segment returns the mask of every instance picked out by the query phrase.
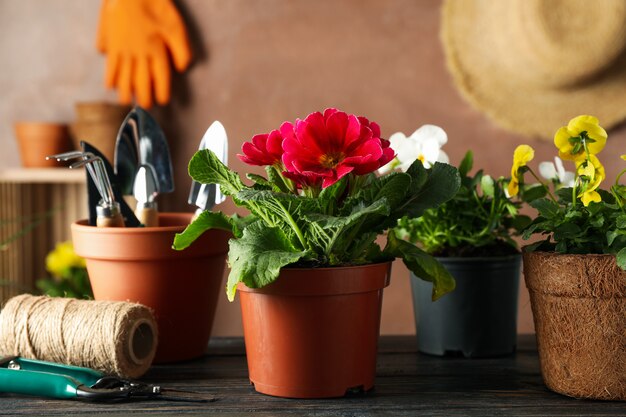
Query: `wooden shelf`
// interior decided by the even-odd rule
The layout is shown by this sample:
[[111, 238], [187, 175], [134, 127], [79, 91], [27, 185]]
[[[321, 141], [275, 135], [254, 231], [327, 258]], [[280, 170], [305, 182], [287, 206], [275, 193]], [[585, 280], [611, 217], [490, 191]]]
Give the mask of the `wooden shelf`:
[[0, 182], [27, 183], [40, 183], [63, 184], [80, 184], [85, 182], [86, 175], [84, 169], [70, 169], [66, 167], [60, 167], [58, 168], [21, 168], [0, 170]]

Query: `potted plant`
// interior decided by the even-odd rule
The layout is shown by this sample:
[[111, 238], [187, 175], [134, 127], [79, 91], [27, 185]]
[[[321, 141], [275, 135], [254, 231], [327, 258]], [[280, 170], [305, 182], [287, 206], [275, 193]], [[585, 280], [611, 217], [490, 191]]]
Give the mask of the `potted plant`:
[[67, 241], [57, 243], [54, 249], [47, 254], [45, 261], [47, 271], [53, 276], [50, 278], [41, 279], [36, 282], [37, 288], [44, 294], [53, 297], [65, 297], [83, 299], [93, 299], [93, 294], [87, 272], [85, 259], [76, 254], [71, 241]]
[[[556, 132], [554, 139], [560, 158], [575, 163], [575, 176], [572, 186], [550, 190], [549, 184], [539, 181], [547, 196], [539, 198], [525, 194], [524, 174], [528, 173], [539, 179], [527, 163], [533, 159], [534, 151], [529, 145], [520, 145], [515, 151], [512, 171], [513, 177], [508, 189], [511, 195], [520, 194], [521, 198], [537, 210], [538, 214], [524, 232], [524, 239], [536, 234], [543, 236], [541, 240], [525, 247], [523, 258], [525, 281], [530, 293], [542, 374], [546, 385], [552, 390], [572, 397], [603, 399], [626, 400], [626, 259], [626, 186], [619, 183], [626, 170], [622, 170], [608, 190], [598, 188], [607, 175], [597, 155], [606, 145], [607, 134], [594, 116], [583, 115], [575, 118]], [[556, 179], [552, 182], [559, 185], [560, 180]]]
[[[516, 346], [518, 293], [521, 257], [517, 244], [511, 237], [530, 221], [528, 217], [518, 214], [519, 203], [510, 200], [505, 191], [508, 180], [502, 178], [494, 179], [480, 170], [471, 176], [474, 155], [469, 150], [458, 167], [462, 185], [455, 197], [435, 208], [428, 209], [419, 217], [406, 217], [400, 220], [396, 229], [399, 235], [437, 258], [455, 278], [456, 290], [440, 301], [433, 303], [429, 296], [430, 284], [412, 273], [411, 278], [418, 345], [420, 352], [436, 355], [462, 355], [466, 357], [479, 357], [505, 355], [514, 352]], [[419, 148], [430, 149], [422, 155], [426, 164], [447, 157], [440, 148], [447, 140], [446, 134], [440, 127], [421, 128], [408, 138], [394, 135], [398, 141], [413, 143], [407, 150]], [[403, 168], [406, 156], [399, 152], [397, 165]]]
[[373, 173], [396, 155], [376, 123], [335, 109], [327, 109], [322, 113], [316, 112], [294, 122], [286, 122], [268, 134], [257, 135], [243, 145], [240, 159], [251, 165], [265, 166], [266, 176], [247, 174], [253, 185], [245, 185], [239, 175], [224, 166], [214, 154], [207, 150], [196, 152], [189, 164], [190, 175], [198, 182], [216, 184], [240, 206], [249, 210], [251, 214], [243, 218], [205, 211], [174, 242], [174, 248], [183, 249], [207, 229], [220, 228], [233, 232], [227, 261], [231, 267], [227, 287], [228, 298], [232, 301], [239, 289], [250, 379], [257, 391], [276, 396], [306, 398], [338, 397], [353, 389], [367, 390], [373, 387], [383, 287], [388, 286], [391, 261], [399, 256], [412, 271], [433, 282], [432, 297], [437, 299], [454, 288], [454, 281], [444, 268], [425, 252], [389, 233], [383, 249], [375, 241], [405, 215], [418, 217], [427, 209], [446, 201], [455, 194], [459, 186], [458, 172], [454, 167], [440, 163], [427, 170], [416, 160], [405, 173], [396, 172], [380, 177]]

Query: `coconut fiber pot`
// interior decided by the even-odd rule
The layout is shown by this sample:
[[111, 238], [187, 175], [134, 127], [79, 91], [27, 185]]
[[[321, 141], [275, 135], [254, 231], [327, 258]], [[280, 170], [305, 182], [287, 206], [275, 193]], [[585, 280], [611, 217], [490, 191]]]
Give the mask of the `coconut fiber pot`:
[[295, 398], [311, 398], [340, 397], [353, 390], [368, 390], [373, 387], [376, 368], [376, 360], [383, 290], [389, 283], [391, 262], [364, 266], [308, 269], [283, 269], [277, 281], [261, 289], [251, 289], [240, 283], [239, 288], [250, 381], [258, 392], [275, 396]]
[[183, 231], [193, 215], [184, 213], [161, 213], [159, 217], [160, 227], [130, 228], [100, 228], [88, 225], [86, 220], [72, 224], [72, 236], [76, 253], [85, 258], [90, 280], [96, 300], [127, 300], [140, 303], [149, 307], [153, 310], [158, 326], [159, 338], [155, 362], [172, 362], [199, 357], [205, 353], [210, 335], [218, 297], [222, 290], [222, 279], [230, 234], [217, 230], [208, 231], [183, 252], [171, 249], [175, 234]]
[[525, 281], [529, 291], [535, 326], [542, 376], [547, 387], [556, 392], [573, 397], [613, 400], [626, 400], [626, 272], [620, 269], [612, 255], [570, 255], [541, 252], [523, 254]]
[[485, 258], [437, 258], [453, 276], [456, 281], [456, 289], [433, 303], [431, 296], [433, 283], [423, 281], [411, 274], [411, 279], [418, 344], [418, 349], [424, 353], [441, 356], [488, 357], [507, 355], [515, 352], [517, 336], [517, 314], [521, 255]]

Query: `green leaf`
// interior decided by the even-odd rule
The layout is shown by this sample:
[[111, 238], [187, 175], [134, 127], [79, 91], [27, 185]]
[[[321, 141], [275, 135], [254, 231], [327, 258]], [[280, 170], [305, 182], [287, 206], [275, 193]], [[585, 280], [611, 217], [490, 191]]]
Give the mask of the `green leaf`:
[[626, 270], [626, 247], [620, 250], [616, 255], [616, 260], [617, 264], [622, 270]]
[[388, 242], [382, 254], [394, 257], [402, 258], [406, 266], [418, 277], [422, 279], [433, 283], [432, 296], [433, 302], [454, 289], [456, 284], [454, 279], [450, 273], [433, 257], [409, 242], [397, 238], [393, 231], [388, 232]]
[[522, 187], [523, 199], [524, 201], [529, 203], [535, 200], [545, 197], [547, 194], [547, 189], [544, 185], [538, 184], [534, 184], [530, 185], [525, 185]]
[[473, 154], [471, 150], [469, 150], [465, 155], [459, 166], [458, 170], [461, 177], [466, 177], [473, 166]]
[[612, 245], [614, 241], [621, 233], [620, 231], [616, 230], [611, 230], [606, 232], [607, 245], [610, 246]]
[[271, 166], [265, 166], [265, 170], [268, 176], [269, 182], [273, 185], [274, 191], [280, 191], [288, 194], [289, 190], [286, 183], [285, 184], [286, 179], [277, 171], [275, 167]]
[[273, 282], [278, 278], [281, 268], [294, 263], [306, 256], [307, 252], [296, 249], [281, 229], [276, 227], [269, 227], [261, 222], [255, 222], [244, 229], [241, 239], [230, 239], [229, 262], [231, 270], [228, 278], [227, 289], [228, 300], [233, 302], [238, 282], [244, 282], [249, 288], [261, 288]]
[[621, 229], [625, 229], [626, 227], [626, 215], [619, 215], [616, 220], [616, 224], [617, 228]]
[[386, 216], [390, 214], [390, 208], [386, 198], [382, 198], [368, 206], [366, 206], [362, 203], [354, 207], [348, 216], [332, 216], [316, 213], [312, 213], [305, 216], [308, 221], [314, 222], [321, 226], [324, 229], [336, 229], [340, 231], [353, 225], [362, 218], [372, 214], [376, 214]]
[[555, 228], [554, 235], [554, 239], [558, 241], [558, 240], [572, 238], [576, 237], [581, 231], [580, 227], [573, 223], [563, 223]]
[[321, 206], [324, 213], [333, 213], [335, 210], [337, 202], [342, 200], [341, 199], [346, 190], [348, 183], [348, 176], [344, 176], [338, 181], [332, 185], [323, 189], [318, 196], [319, 202]]
[[559, 205], [552, 201], [546, 198], [535, 200], [529, 204], [540, 212], [539, 213], [548, 219], [553, 219], [558, 215], [560, 210]]
[[226, 167], [212, 151], [205, 149], [196, 152], [190, 161], [188, 169], [191, 177], [196, 181], [205, 184], [218, 184], [223, 192], [228, 195], [234, 195], [245, 187], [238, 174]]
[[245, 175], [249, 179], [255, 182], [255, 186], [254, 187], [255, 189], [270, 190], [275, 189], [275, 186], [271, 183], [264, 177], [263, 176], [251, 173], [249, 173]]
[[173, 244], [173, 249], [178, 250], [182, 250], [188, 247], [207, 230], [214, 228], [225, 230], [231, 232], [233, 231], [231, 220], [221, 212], [216, 212], [204, 211], [191, 223], [190, 223], [182, 233], [176, 233]]
[[442, 163], [436, 162], [432, 168], [423, 172], [427, 175], [424, 181], [422, 171], [418, 168], [422, 165], [413, 164], [407, 173], [408, 173], [415, 167], [412, 177], [411, 189], [409, 193], [410, 198], [406, 200], [400, 209], [400, 213], [397, 217], [407, 216], [413, 218], [421, 216], [427, 209], [438, 206], [454, 197], [457, 193], [460, 187], [460, 177], [457, 169], [450, 165]]

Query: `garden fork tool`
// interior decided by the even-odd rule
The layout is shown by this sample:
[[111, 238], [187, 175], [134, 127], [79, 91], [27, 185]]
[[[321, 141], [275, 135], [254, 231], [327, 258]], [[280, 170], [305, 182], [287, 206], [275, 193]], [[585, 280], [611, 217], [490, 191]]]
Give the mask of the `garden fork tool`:
[[201, 396], [199, 393], [165, 388], [161, 386], [110, 376], [106, 376], [92, 369], [16, 357], [0, 358], [0, 392], [7, 393], [12, 393], [61, 399], [73, 399], [91, 401], [140, 400], [158, 400], [192, 402], [208, 402], [215, 401], [216, 397], [208, 396]]
[[49, 156], [45, 159], [56, 159], [59, 161], [68, 161], [78, 159], [78, 161], [70, 165], [70, 169], [75, 169], [82, 166], [85, 166], [91, 177], [100, 195], [101, 199], [96, 209], [97, 215], [97, 219], [96, 223], [98, 227], [124, 227], [124, 221], [120, 209], [120, 205], [115, 199], [111, 184], [109, 179], [103, 162], [101, 158], [89, 152], [72, 151], [64, 153]]

